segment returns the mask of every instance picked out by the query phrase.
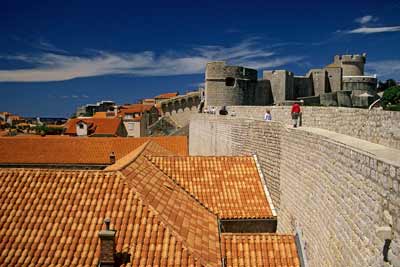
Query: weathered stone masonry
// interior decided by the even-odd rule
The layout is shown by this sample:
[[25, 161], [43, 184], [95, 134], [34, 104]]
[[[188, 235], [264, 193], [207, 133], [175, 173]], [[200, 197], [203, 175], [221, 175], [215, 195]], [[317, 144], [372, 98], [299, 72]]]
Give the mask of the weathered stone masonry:
[[[277, 122], [270, 123], [248, 119], [210, 115], [199, 115], [193, 117], [190, 124], [190, 155], [239, 155], [257, 152], [257, 154], [275, 205], [278, 211], [278, 231], [287, 232], [293, 229], [297, 223], [303, 231], [310, 266], [400, 266], [400, 165], [377, 158], [373, 155], [320, 135], [298, 129], [290, 129]], [[393, 219], [393, 229], [394, 235], [389, 254], [392, 265], [383, 265], [382, 251], [384, 240], [379, 239], [375, 231], [376, 227], [385, 225], [383, 213], [384, 209], [388, 210]]]

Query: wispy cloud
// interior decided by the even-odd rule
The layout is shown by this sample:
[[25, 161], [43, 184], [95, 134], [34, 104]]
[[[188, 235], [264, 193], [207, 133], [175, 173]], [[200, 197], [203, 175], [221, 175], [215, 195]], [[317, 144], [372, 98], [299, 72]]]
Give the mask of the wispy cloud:
[[67, 51], [59, 48], [54, 45], [51, 43], [43, 39], [39, 39], [39, 41], [31, 43], [32, 47], [45, 51], [49, 52], [62, 53], [67, 53]]
[[371, 22], [375, 22], [379, 19], [378, 18], [371, 15], [367, 15], [365, 16], [354, 19], [356, 20], [354, 21], [360, 24], [366, 24]]
[[395, 26], [391, 27], [360, 27], [346, 32], [352, 34], [370, 34], [388, 32], [396, 32], [400, 31], [400, 26]]
[[361, 25], [357, 28], [350, 30], [342, 31], [340, 30], [336, 31], [339, 33], [350, 34], [372, 34], [379, 33], [392, 32], [396, 32], [400, 31], [400, 26], [381, 26], [371, 25], [373, 24], [379, 20], [378, 17], [375, 17], [371, 15], [365, 15], [365, 16], [354, 19], [356, 20], [354, 21]]
[[380, 77], [382, 77], [385, 79], [393, 78], [394, 79], [400, 80], [400, 60], [384, 60], [380, 61], [370, 62], [366, 65], [367, 69], [367, 72], [372, 74], [376, 74]]
[[137, 76], [166, 76], [192, 74], [203, 73], [207, 62], [215, 60], [224, 60], [231, 64], [238, 65], [242, 65], [255, 68], [271, 68], [281, 66], [290, 63], [294, 63], [304, 58], [300, 56], [290, 56], [282, 57], [275, 55], [274, 51], [268, 50], [261, 45], [257, 39], [248, 39], [229, 47], [216, 45], [198, 46], [185, 53], [171, 53], [158, 55], [151, 51], [144, 51], [136, 53], [120, 53], [101, 51], [95, 51], [95, 53], [89, 56], [62, 55], [55, 53], [43, 53], [36, 55], [20, 55], [3, 57], [3, 59], [12, 59], [33, 64], [37, 67], [27, 69], [7, 70], [0, 70], [0, 81], [5, 82], [27, 82], [50, 81], [59, 81], [72, 79], [82, 77], [87, 77], [117, 74], [123, 74]]

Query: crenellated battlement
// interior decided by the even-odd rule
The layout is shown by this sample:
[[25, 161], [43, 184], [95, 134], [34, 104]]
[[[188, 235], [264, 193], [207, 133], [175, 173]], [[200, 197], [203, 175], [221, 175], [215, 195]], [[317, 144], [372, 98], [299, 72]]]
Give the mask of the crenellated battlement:
[[366, 53], [362, 53], [364, 54], [342, 55], [336, 55], [334, 58], [334, 64], [343, 68], [343, 75], [346, 76], [360, 76], [364, 75], [364, 65], [366, 62]]
[[365, 63], [366, 61], [366, 53], [361, 54], [363, 55], [356, 54], [350, 55], [335, 55], [334, 59], [335, 63], [341, 62], [342, 63], [353, 63], [351, 62], [358, 63]]

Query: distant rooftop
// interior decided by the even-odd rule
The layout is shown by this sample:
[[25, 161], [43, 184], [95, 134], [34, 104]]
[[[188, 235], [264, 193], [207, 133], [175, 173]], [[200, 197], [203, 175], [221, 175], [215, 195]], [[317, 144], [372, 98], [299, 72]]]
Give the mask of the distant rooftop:
[[4, 137], [0, 138], [0, 145], [1, 149], [0, 158], [0, 165], [21, 164], [69, 164], [88, 165], [93, 164], [110, 165], [110, 153], [114, 152], [117, 160], [123, 157], [149, 140], [153, 141], [177, 155], [188, 155], [188, 150], [187, 137], [182, 136], [170, 137], [154, 137], [132, 138], [109, 137], [109, 138], [94, 137], [86, 138], [64, 136], [50, 137], [33, 136], [31, 137]]

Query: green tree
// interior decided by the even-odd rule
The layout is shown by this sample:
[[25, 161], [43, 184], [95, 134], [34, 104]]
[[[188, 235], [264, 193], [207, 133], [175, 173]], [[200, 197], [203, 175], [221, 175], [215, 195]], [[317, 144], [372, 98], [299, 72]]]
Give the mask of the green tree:
[[37, 127], [36, 125], [35, 131], [37, 135], [40, 135], [45, 136], [47, 133], [49, 129], [48, 128], [46, 125], [38, 125]]
[[393, 110], [399, 110], [400, 112], [400, 86], [393, 86], [385, 90], [381, 100], [382, 106], [384, 109]]

